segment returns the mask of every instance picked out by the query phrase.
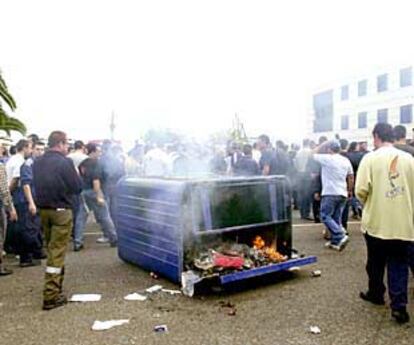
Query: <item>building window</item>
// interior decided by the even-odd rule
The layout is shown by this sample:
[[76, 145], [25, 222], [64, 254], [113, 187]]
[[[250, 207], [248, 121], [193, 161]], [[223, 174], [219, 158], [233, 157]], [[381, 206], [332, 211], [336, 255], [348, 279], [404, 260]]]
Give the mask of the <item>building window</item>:
[[358, 115], [358, 128], [367, 128], [367, 112], [360, 112]]
[[400, 70], [400, 87], [412, 86], [412, 67], [408, 67]]
[[359, 97], [368, 95], [367, 94], [367, 80], [362, 80], [358, 82], [358, 95]]
[[379, 109], [377, 112], [377, 122], [380, 123], [387, 123], [388, 121], [388, 109]]
[[343, 115], [341, 118], [341, 130], [348, 130], [349, 128], [349, 116], [347, 115]]
[[334, 112], [333, 105], [333, 97], [334, 93], [332, 89], [324, 92], [319, 93], [313, 96], [313, 107], [315, 116], [314, 125], [314, 133], [318, 133], [322, 132], [331, 131], [333, 130], [333, 116]]
[[400, 123], [403, 124], [407, 124], [412, 122], [412, 106], [411, 104], [409, 105], [405, 105], [400, 107]]
[[345, 85], [341, 87], [341, 100], [348, 100], [349, 98], [349, 89], [348, 85]]
[[388, 88], [388, 75], [386, 74], [382, 74], [377, 77], [377, 92], [383, 92], [387, 90]]

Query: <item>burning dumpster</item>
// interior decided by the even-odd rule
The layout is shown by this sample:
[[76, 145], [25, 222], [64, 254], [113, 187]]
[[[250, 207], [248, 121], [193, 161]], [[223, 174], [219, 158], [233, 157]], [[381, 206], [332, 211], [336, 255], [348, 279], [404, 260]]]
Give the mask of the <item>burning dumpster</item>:
[[248, 178], [173, 179], [134, 178], [130, 177], [123, 180], [118, 184], [117, 194], [118, 202], [117, 214], [118, 252], [121, 259], [162, 275], [175, 282], [180, 283], [188, 294], [192, 294], [194, 284], [204, 279], [214, 278], [225, 284], [316, 262], [316, 257], [299, 257], [292, 250], [291, 200], [289, 184], [284, 176], [261, 176]]

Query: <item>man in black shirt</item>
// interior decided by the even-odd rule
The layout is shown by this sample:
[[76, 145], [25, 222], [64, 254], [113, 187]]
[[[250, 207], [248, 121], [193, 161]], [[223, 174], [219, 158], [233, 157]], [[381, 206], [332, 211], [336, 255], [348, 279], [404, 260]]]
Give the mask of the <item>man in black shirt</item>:
[[249, 144], [247, 144], [243, 146], [243, 152], [244, 156], [240, 157], [234, 167], [234, 175], [239, 176], [253, 176], [260, 175], [260, 172], [259, 167], [257, 163], [252, 157], [252, 146]]
[[109, 213], [108, 207], [104, 197], [102, 188], [103, 172], [98, 159], [100, 155], [99, 149], [95, 144], [91, 143], [86, 145], [86, 147], [89, 158], [85, 159], [79, 166], [79, 171], [82, 181], [81, 205], [79, 211], [76, 221], [74, 235], [74, 250], [79, 252], [83, 247], [83, 234], [89, 210], [93, 211], [96, 220], [101, 226], [104, 236], [109, 240], [111, 247], [115, 247], [117, 243], [117, 237], [114, 225]]
[[262, 155], [259, 164], [263, 175], [286, 175], [290, 168], [290, 162], [286, 151], [285, 150], [284, 144], [281, 140], [276, 142], [276, 148], [274, 151], [271, 146], [269, 137], [266, 135], [261, 135], [259, 138], [258, 145], [259, 149], [262, 153]]
[[70, 238], [73, 220], [72, 211], [72, 203], [74, 195], [79, 194], [81, 190], [81, 183], [72, 161], [69, 158], [65, 157], [68, 151], [68, 145], [66, 133], [59, 131], [55, 131], [50, 134], [48, 141], [49, 150], [43, 156], [38, 158], [33, 164], [33, 181], [36, 192], [36, 204], [40, 210], [40, 214], [45, 240], [47, 251], [47, 264], [45, 278], [45, 284], [43, 298], [43, 310], [49, 310], [64, 305], [67, 301], [65, 296], [62, 293], [62, 289], [64, 274], [64, 263], [66, 248]]

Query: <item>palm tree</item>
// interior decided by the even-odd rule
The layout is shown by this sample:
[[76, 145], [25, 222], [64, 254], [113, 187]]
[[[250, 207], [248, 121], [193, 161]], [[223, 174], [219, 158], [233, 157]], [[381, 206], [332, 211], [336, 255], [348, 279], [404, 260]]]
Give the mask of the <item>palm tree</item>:
[[13, 112], [16, 108], [16, 102], [12, 96], [9, 92], [6, 84], [2, 76], [0, 70], [0, 130], [5, 131], [9, 136], [11, 131], [16, 131], [24, 135], [25, 135], [26, 131], [26, 126], [19, 120], [15, 118], [9, 116], [3, 108], [1, 101], [4, 101]]

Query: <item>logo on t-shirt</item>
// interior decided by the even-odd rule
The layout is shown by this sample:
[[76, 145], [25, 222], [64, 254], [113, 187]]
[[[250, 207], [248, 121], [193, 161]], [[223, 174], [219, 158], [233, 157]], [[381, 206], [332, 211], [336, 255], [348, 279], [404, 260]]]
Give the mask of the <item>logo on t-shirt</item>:
[[392, 161], [389, 169], [388, 176], [389, 181], [391, 186], [391, 190], [386, 193], [386, 197], [389, 198], [394, 198], [400, 195], [403, 195], [406, 189], [402, 186], [398, 186], [396, 185], [396, 181], [399, 177], [400, 175], [397, 168], [398, 162], [398, 156], [396, 156]]

